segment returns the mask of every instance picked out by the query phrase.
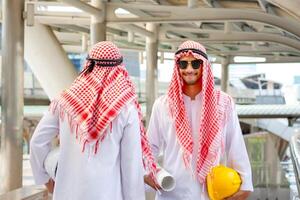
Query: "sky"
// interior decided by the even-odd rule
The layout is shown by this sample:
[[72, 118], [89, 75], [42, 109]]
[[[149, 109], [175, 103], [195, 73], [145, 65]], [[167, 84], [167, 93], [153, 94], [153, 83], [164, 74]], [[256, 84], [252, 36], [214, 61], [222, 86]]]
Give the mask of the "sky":
[[275, 64], [258, 64], [257, 66], [257, 70], [258, 72], [262, 72], [266, 74], [266, 78], [272, 80], [280, 82], [285, 85], [292, 85], [294, 82], [294, 77], [296, 76], [300, 76], [300, 63], [277, 63]]

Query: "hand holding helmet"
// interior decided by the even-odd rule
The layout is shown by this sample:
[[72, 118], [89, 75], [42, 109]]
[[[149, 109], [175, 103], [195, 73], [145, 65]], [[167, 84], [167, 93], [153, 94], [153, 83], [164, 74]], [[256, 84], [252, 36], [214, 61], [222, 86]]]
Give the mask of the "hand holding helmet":
[[242, 182], [240, 177], [238, 173], [233, 169], [225, 166], [220, 165], [218, 166], [213, 167], [207, 176], [207, 183], [208, 193], [211, 200], [222, 200], [233, 195], [237, 192], [239, 191], [241, 183]]

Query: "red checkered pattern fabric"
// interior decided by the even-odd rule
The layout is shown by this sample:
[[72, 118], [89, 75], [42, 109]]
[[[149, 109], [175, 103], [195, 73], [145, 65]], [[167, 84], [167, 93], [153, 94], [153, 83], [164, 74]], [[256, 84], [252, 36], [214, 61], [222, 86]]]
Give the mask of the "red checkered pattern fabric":
[[[183, 150], [183, 159], [186, 167], [190, 169], [194, 142], [193, 143], [191, 127], [189, 123], [183, 100], [183, 90], [182, 92], [183, 81], [179, 74], [179, 68], [176, 63], [182, 56], [193, 55], [195, 58], [203, 60], [202, 89], [203, 96], [202, 113], [200, 121], [199, 140], [199, 144], [196, 173], [198, 179], [202, 184], [205, 180], [206, 176], [215, 162], [218, 152], [221, 147], [221, 136], [222, 128], [225, 122], [225, 109], [231, 100], [229, 96], [221, 92], [214, 89], [214, 79], [211, 68], [210, 62], [202, 56], [189, 50], [189, 51], [180, 53], [175, 56], [175, 65], [170, 85], [168, 91], [168, 101], [170, 113], [175, 122], [176, 135]], [[180, 45], [179, 49], [198, 49], [205, 53], [207, 52], [202, 45], [193, 41], [186, 41]]]
[[[142, 122], [142, 117], [141, 110], [138, 103], [134, 85], [130, 79], [128, 73], [123, 64], [112, 67], [96, 66], [100, 64], [96, 64], [93, 71], [89, 73], [81, 73], [76, 79], [69, 89], [63, 92], [60, 98], [52, 101], [50, 108], [53, 112], [60, 110], [60, 119], [64, 119], [64, 115], [66, 114], [71, 128], [72, 133], [76, 132], [76, 137], [82, 145], [82, 150], [83, 152], [87, 143], [95, 144], [95, 153], [97, 153], [97, 149], [107, 134], [111, 129], [112, 122], [118, 115], [123, 107], [130, 102], [134, 102], [138, 111], [140, 120], [141, 139], [144, 167], [154, 175], [156, 171], [156, 167], [145, 132]], [[106, 59], [114, 60], [119, 59], [122, 57], [117, 47], [111, 42], [105, 42], [98, 42], [91, 50], [89, 53], [89, 58], [94, 59]], [[91, 61], [86, 61], [83, 72], [87, 70]]]

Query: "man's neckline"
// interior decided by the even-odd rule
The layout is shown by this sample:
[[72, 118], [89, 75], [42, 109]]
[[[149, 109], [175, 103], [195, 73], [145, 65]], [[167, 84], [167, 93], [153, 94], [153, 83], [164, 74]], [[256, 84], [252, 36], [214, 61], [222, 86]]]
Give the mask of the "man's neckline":
[[189, 96], [183, 93], [183, 97], [188, 100], [191, 101], [196, 101], [201, 99], [202, 97], [202, 91], [198, 93], [195, 97], [195, 99], [193, 99]]

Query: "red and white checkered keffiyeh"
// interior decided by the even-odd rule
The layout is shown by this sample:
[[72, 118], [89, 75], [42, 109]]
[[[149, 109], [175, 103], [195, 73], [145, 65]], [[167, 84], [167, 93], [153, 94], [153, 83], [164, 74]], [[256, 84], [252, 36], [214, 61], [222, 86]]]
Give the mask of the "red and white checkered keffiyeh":
[[[205, 181], [206, 176], [216, 160], [218, 152], [222, 146], [221, 137], [222, 128], [225, 122], [225, 108], [231, 101], [228, 95], [214, 89], [214, 79], [210, 63], [204, 56], [190, 50], [184, 51], [175, 55], [175, 65], [170, 85], [168, 91], [168, 101], [170, 113], [175, 122], [176, 135], [180, 145], [181, 145], [183, 152], [183, 159], [186, 167], [190, 169], [194, 142], [193, 143], [191, 127], [189, 123], [183, 100], [183, 90], [182, 92], [183, 81], [180, 76], [178, 67], [176, 63], [183, 56], [193, 55], [195, 58], [203, 60], [202, 85], [203, 100], [202, 107], [202, 113], [200, 121], [199, 140], [199, 147], [197, 157], [197, 163], [196, 172], [198, 180], [202, 183]], [[199, 43], [192, 41], [186, 41], [180, 45], [178, 51], [184, 49], [196, 49], [206, 53], [205, 48]]]
[[87, 72], [92, 61], [87, 59], [82, 73], [78, 76], [69, 89], [65, 90], [58, 99], [52, 101], [50, 107], [51, 112], [60, 111], [60, 119], [64, 119], [64, 115], [66, 115], [71, 128], [71, 132], [76, 134], [76, 137], [82, 145], [82, 151], [84, 151], [86, 143], [94, 144], [95, 150], [94, 152], [97, 153], [97, 149], [109, 131], [111, 131], [112, 122], [118, 115], [123, 107], [131, 102], [135, 104], [139, 114], [140, 122], [141, 141], [144, 166], [147, 170], [155, 174], [156, 170], [156, 165], [154, 161], [142, 122], [142, 116], [140, 107], [138, 103], [134, 85], [130, 79], [128, 73], [123, 64], [112, 67], [113, 66], [104, 66], [104, 64], [112, 64], [108, 60], [118, 60], [122, 59], [119, 49], [111, 42], [104, 41], [106, 42], [100, 42], [93, 46], [88, 56], [89, 59], [106, 60], [106, 63], [96, 62], [93, 69], [90, 73], [85, 73]]

